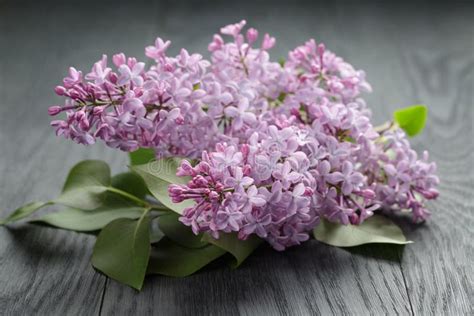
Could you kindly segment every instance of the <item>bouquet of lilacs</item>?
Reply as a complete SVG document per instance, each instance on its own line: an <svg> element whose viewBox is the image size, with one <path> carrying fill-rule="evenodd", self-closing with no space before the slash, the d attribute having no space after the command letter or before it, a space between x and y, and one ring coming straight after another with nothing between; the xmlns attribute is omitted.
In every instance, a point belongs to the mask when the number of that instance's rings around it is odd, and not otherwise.
<svg viewBox="0 0 474 316"><path fill-rule="evenodd" d="M275 39L266 33L262 38L254 27L244 31L245 21L222 28L209 45L210 61L183 48L175 58L165 54L171 43L158 38L154 45L145 48L145 55L155 61L151 66L120 53L112 56L112 64L105 55L86 74L71 67L68 75L54 91L65 99L64 105L50 106L49 115L62 117L51 122L57 134L81 144L90 145L102 140L107 146L131 153L130 171L111 177L106 162L90 160L81 162L71 170L60 197L47 202L33 202L18 209L1 223L7 223L26 217L41 207L55 203L66 206L65 210L44 215L30 221L78 231L100 231L92 257L94 267L111 277L140 290L146 273L182 276L189 275L227 252L231 254L236 267L264 240L279 252L308 240L312 234L317 240L336 246L352 246L371 242L408 243L401 231L385 215L392 213L410 213L417 223L430 216L424 201L438 197L435 163L429 161L427 151L420 158L410 146L407 136L413 136L420 132L425 124L427 108L419 105L396 111L392 120L380 126L372 126L370 111L361 95L372 90L363 73L312 39L291 51L284 62L271 61L268 51L275 45Z"/></svg>

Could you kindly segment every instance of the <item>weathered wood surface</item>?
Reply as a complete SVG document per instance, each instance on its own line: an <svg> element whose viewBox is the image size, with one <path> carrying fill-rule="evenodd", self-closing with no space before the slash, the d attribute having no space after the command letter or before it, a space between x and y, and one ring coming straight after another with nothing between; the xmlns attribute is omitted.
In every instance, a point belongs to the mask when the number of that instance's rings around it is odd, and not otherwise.
<svg viewBox="0 0 474 316"><path fill-rule="evenodd" d="M288 49L314 37L367 73L375 91L367 97L377 122L382 122L395 108L416 103L428 103L430 111L428 129L412 142L418 151L428 149L439 167L441 197L430 205L433 219L421 227L402 222L404 230L415 243L404 248L380 245L359 247L350 251L329 247L313 241L281 254L266 248L254 255L237 271L218 264L189 278L179 279L156 276L147 279L143 291L138 293L95 272L89 262L93 241L92 236L22 224L0 229L0 309L4 315L123 315L146 314L175 315L282 315L331 314L472 315L473 295L473 176L474 8L468 1L448 4L410 4L388 5L343 1L335 3L301 2L242 3L151 1L139 3L108 1L102 3L78 1L52 3L0 1L0 203L1 215L25 202L50 198L57 193L69 168L78 161L87 158L106 159L116 172L124 168L126 156L99 146L84 148L55 137L48 125L47 106L58 101L51 91L71 64L86 70L104 52L110 54L120 51L143 58L143 47L151 43L156 35L173 40L172 53L184 46L190 50L204 53L212 34L222 25L245 18L262 32L268 32L277 37L278 44L273 53L276 58L285 56Z"/></svg>

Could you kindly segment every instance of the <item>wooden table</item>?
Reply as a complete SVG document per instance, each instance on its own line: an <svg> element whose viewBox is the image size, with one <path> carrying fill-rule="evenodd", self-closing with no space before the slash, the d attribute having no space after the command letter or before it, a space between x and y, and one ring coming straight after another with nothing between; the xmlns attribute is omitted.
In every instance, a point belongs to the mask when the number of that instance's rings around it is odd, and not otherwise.
<svg viewBox="0 0 474 316"><path fill-rule="evenodd" d="M365 246L347 250L326 246L313 240L302 246L280 253L265 248L253 255L237 271L218 265L187 278L179 279L157 276L148 278L141 294L94 271L90 259L94 236L23 224L0 229L0 313L4 315L150 315L256 315L357 314L473 315L473 177L474 9L470 2L387 5L345 1L328 4L290 1L269 3L236 1L232 3L156 1L134 2L59 1L55 3L0 1L0 207L2 215L28 201L48 199L56 195L70 167L84 158L105 159L117 173L125 168L126 155L99 145L86 148L55 137L47 113L48 106L61 101L52 91L71 65L87 70L104 53L111 54L118 51L144 59L143 47L152 43L157 35L173 41L171 53L177 53L181 46L207 55L207 44L220 26L245 18L262 32L269 32L278 38L277 46L273 51L274 58L284 57L289 49L313 37L366 72L375 91L367 97L377 123L382 123L395 108L420 103L429 105L430 114L427 129L412 142L417 151L429 150L439 169L441 197L428 205L434 216L426 225L418 226L402 222L404 231L414 244L403 247L383 245Z"/></svg>

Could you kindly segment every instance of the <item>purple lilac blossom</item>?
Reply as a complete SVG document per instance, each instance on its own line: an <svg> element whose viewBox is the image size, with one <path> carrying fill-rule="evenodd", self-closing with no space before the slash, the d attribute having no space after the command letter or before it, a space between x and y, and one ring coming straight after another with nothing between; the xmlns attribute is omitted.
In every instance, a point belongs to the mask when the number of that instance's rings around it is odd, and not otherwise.
<svg viewBox="0 0 474 316"><path fill-rule="evenodd" d="M371 123L371 113L361 95L372 90L363 73L312 39L292 50L284 64L271 61L268 51L275 45L275 39L266 33L259 42L259 32L252 28L243 33L246 22L242 21L222 28L209 45L210 62L198 54L190 54L184 49L175 57L166 56L166 51L171 43L158 38L153 46L146 47L145 54L155 61L150 67L121 53L112 57L116 71L108 67L106 55L85 75L72 67L62 85L55 88L56 93L66 98L64 106L51 106L48 113L53 116L65 112L66 118L52 122L57 134L89 146L100 139L109 146L126 151L153 148L157 157L181 156L201 159L194 167L185 159L177 172L177 176L188 176L192 178L187 185L171 185L168 192L176 204L188 198L197 203L186 210L180 220L196 233L207 232L216 238L222 233L236 232L242 240L254 234L266 240L279 251L307 240L310 232L322 218L343 224L359 224L379 209L410 210L415 221L423 221L430 215L423 202L438 197L435 163L429 162L427 152L420 159L410 145L404 132L395 126L378 132Z"/></svg>

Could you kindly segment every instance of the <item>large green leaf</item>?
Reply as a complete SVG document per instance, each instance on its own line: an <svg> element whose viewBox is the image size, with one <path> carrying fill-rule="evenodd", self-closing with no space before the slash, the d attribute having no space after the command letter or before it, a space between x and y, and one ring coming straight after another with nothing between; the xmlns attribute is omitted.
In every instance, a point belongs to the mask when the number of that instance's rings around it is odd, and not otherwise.
<svg viewBox="0 0 474 316"><path fill-rule="evenodd" d="M14 211L7 217L3 219L0 219L0 225L4 225L24 218L28 216L39 209L45 206L52 204L51 202L31 202L19 208Z"/></svg>
<svg viewBox="0 0 474 316"><path fill-rule="evenodd" d="M416 105L397 110L394 113L394 120L408 135L412 137L420 133L423 129L425 125L428 111L426 106L422 105Z"/></svg>
<svg viewBox="0 0 474 316"><path fill-rule="evenodd" d="M131 172L125 172L116 175L112 177L111 186L132 194L140 198L144 198L148 194L148 190L143 180L140 176L135 173Z"/></svg>
<svg viewBox="0 0 474 316"><path fill-rule="evenodd" d="M170 184L185 184L190 180L189 177L180 177L176 176L176 171L179 165L181 159L177 158L169 158L165 159L161 159L147 164L136 166L131 166L130 168L141 176L145 182L149 190L153 195L157 199L165 206L181 215L185 208L191 207L195 204L193 201L187 200L180 203L176 203L172 202L168 194L168 188Z"/></svg>
<svg viewBox="0 0 474 316"><path fill-rule="evenodd" d="M315 239L322 242L333 246L342 247L349 247L372 243L407 244L413 242L407 241L400 228L387 218L380 215L374 215L367 219L360 225L343 225L330 222L326 220L322 220L320 224L315 228L313 232Z"/></svg>
<svg viewBox="0 0 474 316"><path fill-rule="evenodd" d="M202 241L202 235L196 235L192 232L191 228L183 224L178 220L180 216L175 213L171 213L159 217L158 222L161 231L169 238L173 241L182 246L190 248L200 248L209 244Z"/></svg>
<svg viewBox="0 0 474 316"><path fill-rule="evenodd" d="M137 219L143 214L144 209L140 207L129 207L115 208L104 207L91 211L87 211L78 209L70 208L63 211L47 214L30 221L34 223L43 223L60 228L69 230L80 231L93 231L101 229L111 222L119 218Z"/></svg>
<svg viewBox="0 0 474 316"><path fill-rule="evenodd" d="M155 154L154 150L146 148L141 148L133 152L130 152L129 155L131 165L139 165L148 163L154 160L155 160Z"/></svg>
<svg viewBox="0 0 474 316"><path fill-rule="evenodd" d="M159 274L176 277L184 277L192 274L226 253L223 249L213 245L209 245L201 248L189 248L181 246L167 238L163 238L159 243L152 247L148 269L148 274Z"/></svg>
<svg viewBox="0 0 474 316"><path fill-rule="evenodd" d="M150 223L150 243L153 244L158 242L163 238L165 237L164 233L161 230L158 224L158 221L159 217L152 219Z"/></svg>
<svg viewBox="0 0 474 316"><path fill-rule="evenodd" d="M142 287L148 263L150 251L150 219L145 212L140 219L136 220L124 218L117 219L111 222L102 230L97 239L92 256L92 263L94 267L113 279L131 286L138 290Z"/></svg>
<svg viewBox="0 0 474 316"><path fill-rule="evenodd" d="M130 200L118 194L111 192L106 192L102 205L98 208L91 211L74 208L68 208L63 211L47 214L36 219L30 221L34 223L43 223L60 228L77 231L93 231L101 229L113 220L120 218L138 219L143 213L145 208L138 206ZM111 186L136 196L143 199L148 191L142 178L133 172L126 172L115 175L111 180Z"/></svg>
<svg viewBox="0 0 474 316"><path fill-rule="evenodd" d="M110 169L105 162L97 160L85 160L74 166L70 171L64 186L62 193L54 202L76 208L90 210L97 208L102 204L105 196L104 194L111 182Z"/></svg>
<svg viewBox="0 0 474 316"><path fill-rule="evenodd" d="M55 203L63 204L72 208L62 212L49 214L37 220L59 227L74 230L92 230L100 228L111 220L122 217L118 214L123 214L127 218L131 218L129 214L137 214L137 205L143 206L147 204L143 200L147 194L148 190L142 178L135 173L131 172L122 173L110 178L110 170L106 163L101 161L87 160L79 163L71 169L64 186L62 194L57 199L47 202L35 202L29 203L17 209L6 218L0 221L0 225L19 220L28 216L40 208ZM87 214L82 210L93 210L96 214ZM97 224L93 224L93 220L98 220ZM79 221L75 227L74 222L75 220ZM106 221L109 216L110 220Z"/></svg>
<svg viewBox="0 0 474 316"><path fill-rule="evenodd" d="M232 264L232 267L236 268L260 245L263 241L255 235L251 235L247 240L243 240L239 239L235 233L229 233L227 234L221 233L218 239L214 239L209 235L204 233L203 240L212 244L228 252L234 256L235 260Z"/></svg>

